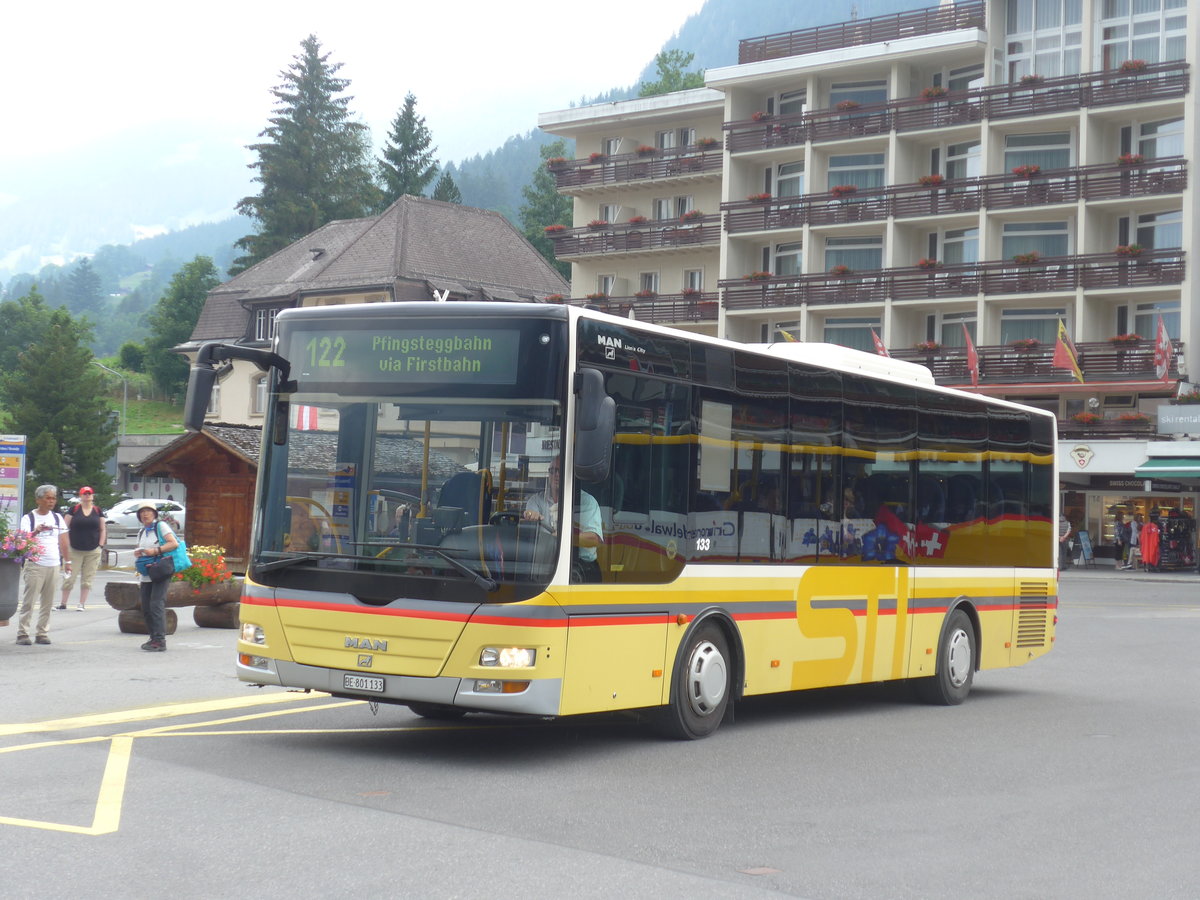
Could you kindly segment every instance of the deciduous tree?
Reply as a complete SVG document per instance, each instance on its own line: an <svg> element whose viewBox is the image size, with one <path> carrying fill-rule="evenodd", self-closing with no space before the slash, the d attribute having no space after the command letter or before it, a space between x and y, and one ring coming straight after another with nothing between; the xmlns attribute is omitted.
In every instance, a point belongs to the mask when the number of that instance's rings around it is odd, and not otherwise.
<svg viewBox="0 0 1200 900"><path fill-rule="evenodd" d="M383 206L389 205L403 195L421 196L437 174L438 164L434 156L436 148L432 146L432 137L423 117L415 113L416 97L410 92L406 96L402 107L393 121L379 164L384 190Z"/></svg>
<svg viewBox="0 0 1200 900"><path fill-rule="evenodd" d="M281 74L282 83L271 90L277 101L273 116L260 136L266 140L248 147L259 157L250 167L258 171L254 179L261 187L260 193L240 200L236 210L258 222L259 231L235 242L246 253L234 262L231 273L242 271L334 219L355 218L367 215L378 205L379 191L372 178L369 131L366 125L354 120L348 107L352 97L344 93L350 81L336 76L342 63L331 63L315 35L309 35L301 44L302 51Z"/></svg>
<svg viewBox="0 0 1200 900"><path fill-rule="evenodd" d="M519 212L522 231L531 244L566 278L570 278L570 264L556 260L552 242L545 232L545 226L556 224L570 225L572 218L572 199L558 193L554 176L545 163L548 159L565 156L566 146L562 139L544 145L539 149L543 163L534 171L530 183L521 190L525 200Z"/></svg>
<svg viewBox="0 0 1200 900"><path fill-rule="evenodd" d="M145 343L144 370L153 377L157 387L169 396L173 394L182 394L186 387L189 369L186 360L178 354L170 352L172 348L189 340L202 310L208 292L222 282L211 257L197 256L174 275L166 291L148 316L151 332Z"/></svg>
<svg viewBox="0 0 1200 900"><path fill-rule="evenodd" d="M704 71L688 72L683 71L692 64L694 53L676 49L661 51L655 58L655 64L659 78L653 82L643 82L640 86L638 96L643 97L655 96L681 90L704 87Z"/></svg>

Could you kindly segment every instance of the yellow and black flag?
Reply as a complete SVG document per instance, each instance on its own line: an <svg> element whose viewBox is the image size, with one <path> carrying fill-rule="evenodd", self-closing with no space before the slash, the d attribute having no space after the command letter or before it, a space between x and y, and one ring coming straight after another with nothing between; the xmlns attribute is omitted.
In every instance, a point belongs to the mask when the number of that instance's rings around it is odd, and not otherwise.
<svg viewBox="0 0 1200 900"><path fill-rule="evenodd" d="M1052 362L1052 366L1071 370L1075 379L1082 384L1084 380L1078 361L1078 355L1073 344L1068 335L1063 321L1059 319L1057 338Z"/></svg>

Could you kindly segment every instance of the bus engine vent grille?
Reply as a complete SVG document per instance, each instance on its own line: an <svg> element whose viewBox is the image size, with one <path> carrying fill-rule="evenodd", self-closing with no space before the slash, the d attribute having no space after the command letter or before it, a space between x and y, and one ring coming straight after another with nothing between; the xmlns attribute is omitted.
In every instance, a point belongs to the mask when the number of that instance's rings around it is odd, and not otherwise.
<svg viewBox="0 0 1200 900"><path fill-rule="evenodd" d="M1048 610L1046 583L1030 582L1020 582L1020 589L1016 641L1016 648L1044 646L1046 642Z"/></svg>

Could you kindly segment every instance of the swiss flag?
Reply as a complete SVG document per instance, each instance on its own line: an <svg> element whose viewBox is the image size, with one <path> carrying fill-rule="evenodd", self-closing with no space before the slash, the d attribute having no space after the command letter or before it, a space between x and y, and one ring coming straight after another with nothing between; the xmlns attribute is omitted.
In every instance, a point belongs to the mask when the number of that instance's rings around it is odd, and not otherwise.
<svg viewBox="0 0 1200 900"><path fill-rule="evenodd" d="M969 331L965 323L962 325L966 344L966 354L967 368L971 378L971 382L974 387L978 387L980 371L978 354L971 338Z"/></svg>
<svg viewBox="0 0 1200 900"><path fill-rule="evenodd" d="M878 355L885 357L891 357L885 345L874 329L871 329L871 334L875 349Z"/></svg>
<svg viewBox="0 0 1200 900"><path fill-rule="evenodd" d="M296 430L318 430L318 408L314 406L298 405L292 407L293 428Z"/></svg>
<svg viewBox="0 0 1200 900"><path fill-rule="evenodd" d="M1169 381L1170 364L1173 353L1173 348L1162 317L1160 313L1158 318L1154 357L1156 377L1164 382Z"/></svg>

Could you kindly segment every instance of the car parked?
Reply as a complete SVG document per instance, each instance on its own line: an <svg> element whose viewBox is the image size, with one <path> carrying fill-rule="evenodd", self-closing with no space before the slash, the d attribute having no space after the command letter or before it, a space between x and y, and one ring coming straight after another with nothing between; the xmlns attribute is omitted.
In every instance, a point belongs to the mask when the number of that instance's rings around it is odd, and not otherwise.
<svg viewBox="0 0 1200 900"><path fill-rule="evenodd" d="M111 534L122 533L126 536L135 536L141 526L136 514L138 506L146 501L140 498L122 500L107 511L106 521ZM179 534L183 534L186 522L186 511L184 506L176 501L152 499L158 510L159 518L168 524Z"/></svg>

